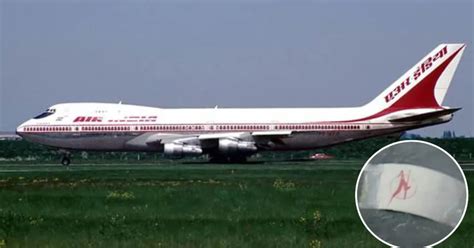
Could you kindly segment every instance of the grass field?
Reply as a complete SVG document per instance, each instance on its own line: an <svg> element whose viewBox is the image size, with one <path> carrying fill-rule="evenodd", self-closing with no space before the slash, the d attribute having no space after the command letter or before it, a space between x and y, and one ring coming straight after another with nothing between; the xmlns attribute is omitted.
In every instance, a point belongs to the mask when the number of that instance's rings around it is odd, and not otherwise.
<svg viewBox="0 0 474 248"><path fill-rule="evenodd" d="M127 165L121 164L93 165L81 164L66 168L56 165L0 165L0 247L99 247L274 247L379 247L383 246L366 231L359 219L354 203L354 187L362 162L341 161L311 162L283 162L223 165L194 163L162 163ZM463 222L455 234L443 243L442 247L472 247L474 243L474 213L468 210ZM474 173L469 171L465 174L470 182L474 181Z"/></svg>

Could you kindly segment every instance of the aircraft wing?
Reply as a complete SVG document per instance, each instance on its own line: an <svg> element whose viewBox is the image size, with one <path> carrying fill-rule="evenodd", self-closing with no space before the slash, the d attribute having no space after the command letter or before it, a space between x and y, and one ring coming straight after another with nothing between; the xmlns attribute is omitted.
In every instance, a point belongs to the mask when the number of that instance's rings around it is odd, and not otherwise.
<svg viewBox="0 0 474 248"><path fill-rule="evenodd" d="M257 137L286 137L291 135L292 133L292 131L288 130L280 130L276 131L260 131L252 132L252 136Z"/></svg>
<svg viewBox="0 0 474 248"><path fill-rule="evenodd" d="M250 132L222 133L208 134L200 135L199 138L201 145L204 149L208 148L212 148L216 146L219 139L229 139L255 142L255 144L257 147L265 149L266 147L270 147L274 143L282 143L281 138L289 137L292 133L292 131L286 130L278 130L276 131L262 131Z"/></svg>
<svg viewBox="0 0 474 248"><path fill-rule="evenodd" d="M158 149L167 143L200 145L204 149L212 149L217 146L219 139L226 139L246 141L251 141L256 143L254 144L260 147L265 147L270 142L281 142L281 138L289 137L292 133L291 131L281 130L277 130L273 131L240 132L211 133L207 134L180 134L158 133L147 133L139 136L132 140L126 143L130 146L141 146L145 145L148 147L155 147Z"/></svg>
<svg viewBox="0 0 474 248"><path fill-rule="evenodd" d="M266 131L244 132L237 132L225 133L221 133L203 134L198 136L199 140L219 139L222 138L232 138L239 139L251 137L255 138L260 137L285 137L291 135L292 131L282 130L280 131Z"/></svg>
<svg viewBox="0 0 474 248"><path fill-rule="evenodd" d="M202 134L197 136L198 139L201 140L210 140L224 138L228 138L239 139L246 138L250 136L250 133L248 132L228 132L224 133L218 133Z"/></svg>

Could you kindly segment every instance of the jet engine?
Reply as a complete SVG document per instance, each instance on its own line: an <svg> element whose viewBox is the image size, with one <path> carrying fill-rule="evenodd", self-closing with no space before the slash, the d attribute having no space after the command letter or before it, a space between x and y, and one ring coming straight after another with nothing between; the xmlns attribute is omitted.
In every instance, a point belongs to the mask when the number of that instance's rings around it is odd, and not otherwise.
<svg viewBox="0 0 474 248"><path fill-rule="evenodd" d="M257 151L257 147L256 147L254 142L246 141L241 141L229 139L219 139L218 145L218 149L221 154L230 155L242 153L240 154L249 154L253 153Z"/></svg>
<svg viewBox="0 0 474 248"><path fill-rule="evenodd" d="M200 146L196 145L179 144L175 143L168 143L164 144L164 152L165 156L176 158L180 158L184 156L191 155L195 155L194 156L203 154L202 153L202 149Z"/></svg>

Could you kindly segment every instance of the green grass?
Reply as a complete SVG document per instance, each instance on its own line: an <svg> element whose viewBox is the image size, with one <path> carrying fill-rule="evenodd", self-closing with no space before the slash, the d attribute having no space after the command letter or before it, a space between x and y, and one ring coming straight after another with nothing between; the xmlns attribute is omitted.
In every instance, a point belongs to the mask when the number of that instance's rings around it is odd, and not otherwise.
<svg viewBox="0 0 474 248"><path fill-rule="evenodd" d="M380 243L367 232L360 221L354 203L354 188L361 162L336 162L261 163L242 165L213 165L194 163L177 164L103 165L83 165L64 168L59 166L5 165L0 166L0 246L17 247L47 246L52 247L108 247L112 246L131 247L141 246L158 247L382 247ZM474 242L470 234L474 232L474 214L468 211L463 223L455 234L443 244L448 247L461 247ZM467 173L468 180L474 180L474 173Z"/></svg>

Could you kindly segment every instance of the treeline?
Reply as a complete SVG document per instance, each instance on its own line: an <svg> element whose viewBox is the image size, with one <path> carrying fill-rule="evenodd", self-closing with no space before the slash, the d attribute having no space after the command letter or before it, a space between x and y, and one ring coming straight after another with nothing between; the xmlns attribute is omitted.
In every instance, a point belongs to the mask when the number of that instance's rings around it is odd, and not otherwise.
<svg viewBox="0 0 474 248"><path fill-rule="evenodd" d="M394 142L399 141L399 139L395 138L382 137L380 138L376 138L360 141L344 144L340 146L335 146L321 151L334 155L339 158L348 159L367 159L378 150L383 147ZM416 138L416 140L422 140L436 145L442 148L452 155L458 160L469 160L473 159L474 149L474 138L454 138L450 139L432 138Z"/></svg>
<svg viewBox="0 0 474 248"><path fill-rule="evenodd" d="M307 151L290 152L281 154L275 153L262 154L262 156L280 159L290 158L293 159L304 159L315 153L323 153L334 156L336 159L351 160L349 159L366 160L377 151L383 147L392 143L401 140L393 137L379 137L370 139L346 143L322 149ZM432 138L416 138L416 140L423 140L434 144L444 149L458 160L474 160L474 138L454 138L450 139Z"/></svg>
<svg viewBox="0 0 474 248"><path fill-rule="evenodd" d="M325 153L333 156L337 159L358 159L365 160L378 150L383 147L398 140L392 137L381 137L371 139L347 143L323 149L305 151L287 152L265 152L255 155L256 159L288 160L295 159L307 159L311 154L318 153ZM60 157L58 150L41 145L28 142L23 141L0 141L0 161L57 161ZM75 161L105 161L109 160L126 161L149 161L165 159L162 154L158 153L132 152L95 152L73 151L72 156ZM474 152L474 138L454 138L450 139L428 138L420 138L420 139L437 145L443 148L459 160L472 160ZM192 159L202 159L200 158L189 158Z"/></svg>

